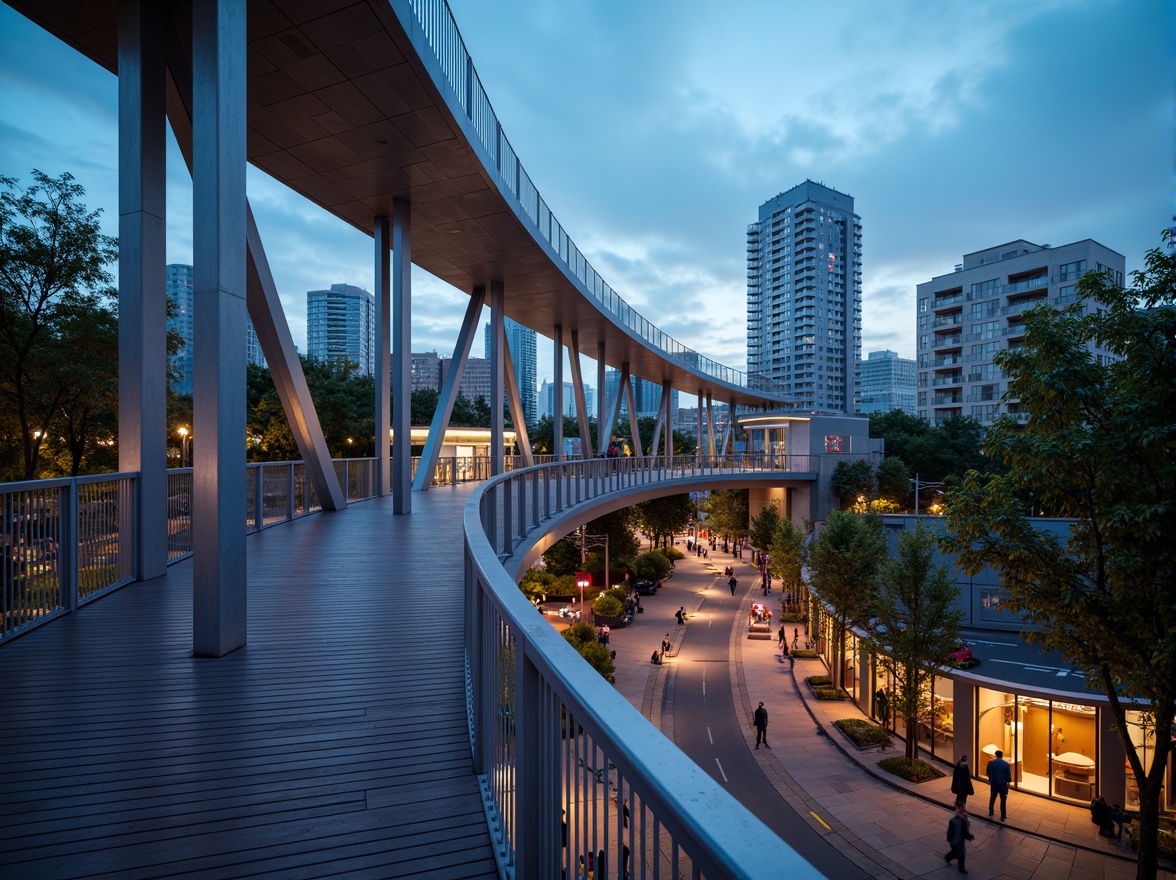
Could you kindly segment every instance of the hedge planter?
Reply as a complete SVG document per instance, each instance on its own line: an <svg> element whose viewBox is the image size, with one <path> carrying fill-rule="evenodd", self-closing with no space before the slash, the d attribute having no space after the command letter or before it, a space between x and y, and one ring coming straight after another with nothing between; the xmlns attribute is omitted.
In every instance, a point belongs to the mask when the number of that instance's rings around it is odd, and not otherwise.
<svg viewBox="0 0 1176 880"><path fill-rule="evenodd" d="M866 752L877 751L889 747L892 741L888 733L881 727L863 719L850 718L837 720L834 724L850 741L859 751Z"/></svg>
<svg viewBox="0 0 1176 880"><path fill-rule="evenodd" d="M905 756L897 756L884 759L878 763L882 769L909 782L920 783L942 778L945 774L926 761L918 758L913 762L909 762Z"/></svg>
<svg viewBox="0 0 1176 880"><path fill-rule="evenodd" d="M847 695L842 689L833 687L829 675L811 676L806 679L811 691L816 698L821 701L838 701L847 699Z"/></svg>

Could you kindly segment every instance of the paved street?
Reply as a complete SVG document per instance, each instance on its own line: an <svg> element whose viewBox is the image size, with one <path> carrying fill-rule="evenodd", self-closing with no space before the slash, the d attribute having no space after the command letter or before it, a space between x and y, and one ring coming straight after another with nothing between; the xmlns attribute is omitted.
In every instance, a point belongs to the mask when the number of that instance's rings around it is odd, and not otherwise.
<svg viewBox="0 0 1176 880"><path fill-rule="evenodd" d="M863 716L853 703L822 703L804 698L803 678L826 672L820 660L781 661L775 641L747 639L747 616L751 602L764 597L752 586L756 571L746 562L715 553L709 561L690 556L678 563L674 574L656 596L641 599L645 610L629 628L613 630L609 647L616 651L618 690L759 817L830 876L921 878L958 876L956 869L943 864L945 826L951 815L950 777L913 786L877 768L879 753L858 753L831 723L839 718ZM987 786L977 779L972 804L972 830L976 840L968 848L968 875L978 878L1082 878L1134 878L1134 855L1126 844L1098 837L1087 809L1024 794L1010 794L1008 822L1003 824L986 819ZM772 749L755 750L751 715L761 699L770 713L768 736ZM673 648L661 667L650 663L650 653L669 631ZM733 564L741 583L733 599L721 571ZM677 627L673 613L683 604L691 616L686 626ZM779 613L778 593L773 592L768 606ZM1162 880L1175 880L1172 871L1160 871Z"/></svg>

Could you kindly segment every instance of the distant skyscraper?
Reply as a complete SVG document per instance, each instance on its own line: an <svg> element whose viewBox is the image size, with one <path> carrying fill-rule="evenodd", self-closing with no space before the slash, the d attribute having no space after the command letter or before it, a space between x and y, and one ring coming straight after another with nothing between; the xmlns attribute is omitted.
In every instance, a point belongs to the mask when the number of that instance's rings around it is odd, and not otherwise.
<svg viewBox="0 0 1176 880"><path fill-rule="evenodd" d="M429 389L440 390L442 384L441 371L441 359L435 351L426 353L410 353L411 371L411 379L410 390Z"/></svg>
<svg viewBox="0 0 1176 880"><path fill-rule="evenodd" d="M637 417L657 417L661 399L662 389L660 384L636 377L630 377L630 383L632 387ZM620 371L610 369L605 372L606 403L610 405L615 398L620 382ZM671 390L671 413L676 413L678 409L678 390ZM628 419L628 402L623 397L618 416Z"/></svg>
<svg viewBox="0 0 1176 880"><path fill-rule="evenodd" d="M536 405L536 375L537 371L536 332L506 317L504 321L504 330L521 398L526 423L533 426L537 422ZM490 324L486 323L484 330L484 352L488 359L490 355Z"/></svg>
<svg viewBox="0 0 1176 880"><path fill-rule="evenodd" d="M171 304L167 325L169 331L175 331L183 341L177 353L169 357L169 366L176 378L169 385L174 393L188 395L193 394L194 325L193 266L184 264L167 264L166 269L166 294ZM246 328L246 361L266 368L266 362L251 320L247 315Z"/></svg>
<svg viewBox="0 0 1176 880"><path fill-rule="evenodd" d="M473 402L480 396L489 403L491 396L490 373L490 361L486 358L468 357L466 361L461 380L458 386L458 394ZM441 369L441 382L444 383L445 379L453 367L454 362L453 358L442 358L440 363Z"/></svg>
<svg viewBox="0 0 1176 880"><path fill-rule="evenodd" d="M850 196L809 180L765 202L759 209L759 219L747 229L747 316L748 372L782 384L800 409L824 412L854 412L859 390L859 364L861 353L861 225Z"/></svg>
<svg viewBox="0 0 1176 880"><path fill-rule="evenodd" d="M330 290L307 291L307 355L314 359L331 362L345 359L357 365L359 374L372 375L377 362L375 335L374 298L369 292L349 284L333 284Z"/></svg>
<svg viewBox="0 0 1176 880"><path fill-rule="evenodd" d="M896 352L884 350L869 353L861 368L861 413L884 412L899 409L913 417L916 413L916 372L914 359L899 358Z"/></svg>
<svg viewBox="0 0 1176 880"><path fill-rule="evenodd" d="M954 415L971 417L988 426L997 415L1007 414L1025 418L1017 400L1002 399L1008 389L1007 376L991 359L998 350L1022 348L1024 341L1023 312L1044 301L1057 307L1076 302L1076 281L1089 271L1108 273L1115 283L1123 282L1125 257L1088 238L1059 248L1019 240L965 255L955 271L917 285L917 414L935 423ZM1091 345L1091 351L1100 359L1114 359L1113 352Z"/></svg>
<svg viewBox="0 0 1176 880"><path fill-rule="evenodd" d="M552 414L554 407L554 383L544 380L538 393L537 416L541 419ZM563 385L563 412L565 416L572 417L576 415L574 392L572 383L566 381ZM594 391L591 386L585 385L586 408L591 416L594 406Z"/></svg>

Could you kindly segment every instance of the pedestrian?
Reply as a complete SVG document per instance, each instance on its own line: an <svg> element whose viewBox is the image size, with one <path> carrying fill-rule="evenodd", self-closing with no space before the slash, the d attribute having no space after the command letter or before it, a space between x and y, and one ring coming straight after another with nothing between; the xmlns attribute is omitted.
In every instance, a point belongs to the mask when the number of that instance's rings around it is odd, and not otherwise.
<svg viewBox="0 0 1176 880"><path fill-rule="evenodd" d="M966 804L967 797L974 794L974 788L971 777L971 773L967 761L967 756L963 754L954 766L951 787L951 792L956 795L957 802Z"/></svg>
<svg viewBox="0 0 1176 880"><path fill-rule="evenodd" d="M628 828L629 826L630 814L630 810L627 797L624 797L622 803L623 827Z"/></svg>
<svg viewBox="0 0 1176 880"><path fill-rule="evenodd" d="M728 581L731 594L733 596L735 595L737 584L737 579L733 573Z"/></svg>
<svg viewBox="0 0 1176 880"><path fill-rule="evenodd" d="M947 864L956 858L959 872L968 875L965 864L966 841L975 840L970 830L970 824L967 816L965 802L959 801L956 805L956 812L949 822L947 832L947 840L951 846L950 850L944 857Z"/></svg>
<svg viewBox="0 0 1176 880"><path fill-rule="evenodd" d="M669 651L671 642L669 633L667 632L664 637L661 644L661 649L663 657Z"/></svg>
<svg viewBox="0 0 1176 880"><path fill-rule="evenodd" d="M786 627L782 622L778 631L778 644L783 647L785 654L787 651L787 646Z"/></svg>
<svg viewBox="0 0 1176 880"><path fill-rule="evenodd" d="M604 850L599 850L596 863L597 870L596 875L596 880L607 880L607 862Z"/></svg>
<svg viewBox="0 0 1176 880"><path fill-rule="evenodd" d="M661 655L658 650L655 649L651 657L651 663L655 665L660 665L662 661L661 660Z"/></svg>
<svg viewBox="0 0 1176 880"><path fill-rule="evenodd" d="M766 739L766 731L768 723L768 713L764 706L764 702L759 702L758 707L755 711L753 717L753 724L757 732L755 749L759 749L761 741L766 748L771 748Z"/></svg>
<svg viewBox="0 0 1176 880"><path fill-rule="evenodd" d="M686 617L684 606L682 606L675 614L677 621L678 625L684 625Z"/></svg>
<svg viewBox="0 0 1176 880"><path fill-rule="evenodd" d="M1114 825L1111 816L1111 811L1105 800L1104 796L1099 795L1091 801L1090 807L1092 823L1098 826L1100 836L1115 838Z"/></svg>
<svg viewBox="0 0 1176 880"><path fill-rule="evenodd" d="M888 695L884 687L880 687L875 695L875 710L878 717L883 728L889 728L889 704Z"/></svg>
<svg viewBox="0 0 1176 880"><path fill-rule="evenodd" d="M1109 816L1112 822L1116 823L1118 831L1114 839L1121 839L1125 824L1130 832L1130 818L1118 803L1112 805Z"/></svg>
<svg viewBox="0 0 1176 880"><path fill-rule="evenodd" d="M999 820L1006 821L1006 804L1009 787L1011 783L1011 767L1003 758L1003 752L998 749L995 753L995 758L989 762L987 769L987 776L990 787L990 794L988 816L992 817L994 813L993 807L998 795L1000 799L1001 814Z"/></svg>

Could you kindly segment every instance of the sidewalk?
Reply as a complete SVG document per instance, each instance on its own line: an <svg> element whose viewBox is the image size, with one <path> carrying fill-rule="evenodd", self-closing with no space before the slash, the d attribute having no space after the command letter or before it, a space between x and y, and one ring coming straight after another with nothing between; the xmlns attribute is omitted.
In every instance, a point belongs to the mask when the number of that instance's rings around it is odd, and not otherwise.
<svg viewBox="0 0 1176 880"><path fill-rule="evenodd" d="M616 684L618 691L673 740L674 657L690 624L679 628L672 614L683 604L689 612L698 607L706 590L728 591L722 568L734 564L742 605L731 634L729 666L737 708L741 704L746 720L761 699L771 712L770 736L773 748L753 753L785 801L851 859L873 876L907 878L959 876L955 867L944 865L944 834L955 798L950 792L950 766L937 764L945 777L915 786L878 768L879 759L901 753L899 740L885 752L859 752L832 723L840 718L865 717L853 702L821 702L809 697L805 677L827 673L822 660L781 660L776 641L749 640L744 625L751 601L761 597L750 564L718 555L709 561L690 556L679 562L665 589L644 602L646 608L632 627L613 631L610 648L616 651ZM968 845L968 875L980 878L1064 878L1129 880L1135 876L1136 858L1128 843L1100 838L1086 808L1013 791L1008 798L1008 822L987 819L988 786L974 779L976 793L968 801L974 841ZM667 631L673 644L664 666L650 664L650 654ZM754 746L754 732L749 723L743 726L748 749ZM1176 873L1160 870L1161 880L1176 880Z"/></svg>

